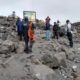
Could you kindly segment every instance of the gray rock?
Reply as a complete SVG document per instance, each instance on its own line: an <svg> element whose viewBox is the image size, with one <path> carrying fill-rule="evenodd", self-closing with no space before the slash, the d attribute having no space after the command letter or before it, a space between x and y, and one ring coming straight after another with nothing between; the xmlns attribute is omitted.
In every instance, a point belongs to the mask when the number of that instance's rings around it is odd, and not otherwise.
<svg viewBox="0 0 80 80"><path fill-rule="evenodd" d="M64 52L60 52L60 53L54 55L54 56L57 60L58 63L56 63L60 65L59 66L67 67L66 62L66 56Z"/></svg>
<svg viewBox="0 0 80 80"><path fill-rule="evenodd" d="M54 56L53 58L53 55L49 54L44 54L42 58L41 59L42 63L52 68L53 67L58 67L59 65L57 60Z"/></svg>
<svg viewBox="0 0 80 80"><path fill-rule="evenodd" d="M41 59L43 64L44 64L52 68L55 67L63 66L66 67L66 56L64 52L60 53L54 55L48 54L44 54L44 55Z"/></svg>
<svg viewBox="0 0 80 80"><path fill-rule="evenodd" d="M15 46L14 42L13 42L9 40L4 40L6 41L0 41L2 42L0 46L0 54L6 54L14 51L15 50Z"/></svg>
<svg viewBox="0 0 80 80"><path fill-rule="evenodd" d="M0 49L0 54L7 54L9 52L9 48L5 46L1 46Z"/></svg>
<svg viewBox="0 0 80 80"><path fill-rule="evenodd" d="M32 65L31 67L30 65L30 70L33 75L33 77L34 77L39 80L60 80L58 75L51 69L48 67L44 65Z"/></svg>
<svg viewBox="0 0 80 80"><path fill-rule="evenodd" d="M2 45L7 47L7 49L8 47L10 51L13 51L15 48L14 42L13 42L9 40L5 40Z"/></svg>
<svg viewBox="0 0 80 80"><path fill-rule="evenodd" d="M75 79L76 80L80 80L80 76Z"/></svg>
<svg viewBox="0 0 80 80"><path fill-rule="evenodd" d="M74 55L73 50L67 50L66 55L67 59L68 59L72 61L75 59L75 53Z"/></svg>

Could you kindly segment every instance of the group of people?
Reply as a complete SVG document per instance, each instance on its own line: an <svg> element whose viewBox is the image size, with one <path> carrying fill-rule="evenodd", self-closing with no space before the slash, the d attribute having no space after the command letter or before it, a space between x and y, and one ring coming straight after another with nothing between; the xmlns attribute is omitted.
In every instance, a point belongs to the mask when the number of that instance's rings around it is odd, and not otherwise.
<svg viewBox="0 0 80 80"><path fill-rule="evenodd" d="M25 44L25 49L23 50L27 53L33 52L32 51L32 49L34 41L34 26L33 22L29 21L27 17L26 17L22 20L19 18L17 19L16 24L17 28L16 26L18 34L20 40L24 40Z"/></svg>
<svg viewBox="0 0 80 80"><path fill-rule="evenodd" d="M69 20L66 20L66 25L64 27L65 34L67 37L68 38L70 47L73 47L73 37L72 33L73 31L72 26ZM60 35L61 29L60 21L58 20L56 23L55 21L52 29L53 37L54 38L59 39ZM45 32L46 38L46 40L50 40L50 30L51 32L50 27L51 27L50 22L51 18L50 20L49 15L45 20L45 30L46 34Z"/></svg>
<svg viewBox="0 0 80 80"><path fill-rule="evenodd" d="M27 53L33 52L32 51L32 49L34 41L34 31L35 27L32 21L28 21L30 20L26 17L22 20L19 18L17 19L16 24L17 28L16 26L18 34L20 40L23 40L24 38L25 45L25 49L23 50ZM65 29L65 33L68 38L70 46L71 47L73 47L73 43L72 32L72 28L71 24L69 20L66 21ZM55 21L52 29L53 37L54 38L59 39L60 32L61 26L60 27L60 22L59 19L56 23ZM51 18L50 20L49 15L45 20L45 34L46 40L50 40L50 36L51 37L50 35L51 30L50 26L51 27L50 22Z"/></svg>

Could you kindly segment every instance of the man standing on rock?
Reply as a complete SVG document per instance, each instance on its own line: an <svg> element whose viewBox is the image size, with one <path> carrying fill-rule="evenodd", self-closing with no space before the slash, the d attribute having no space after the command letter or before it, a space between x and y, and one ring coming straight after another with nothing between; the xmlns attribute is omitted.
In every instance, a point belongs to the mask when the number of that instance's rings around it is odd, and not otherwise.
<svg viewBox="0 0 80 80"><path fill-rule="evenodd" d="M70 47L73 47L73 41L72 32L72 28L71 24L69 20L67 20L66 23L65 29L67 33L67 36L69 41Z"/></svg>
<svg viewBox="0 0 80 80"><path fill-rule="evenodd" d="M46 40L50 40L50 20L49 15L46 19L45 28L46 33L45 31L46 39Z"/></svg>
<svg viewBox="0 0 80 80"><path fill-rule="evenodd" d="M22 40L23 30L22 22L20 18L18 18L16 23L18 35L20 38L20 40Z"/></svg>

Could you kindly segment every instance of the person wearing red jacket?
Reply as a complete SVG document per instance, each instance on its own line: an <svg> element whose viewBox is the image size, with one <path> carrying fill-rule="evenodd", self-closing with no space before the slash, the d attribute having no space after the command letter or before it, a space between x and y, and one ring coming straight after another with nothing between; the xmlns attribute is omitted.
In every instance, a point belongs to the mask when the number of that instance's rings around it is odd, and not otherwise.
<svg viewBox="0 0 80 80"><path fill-rule="evenodd" d="M30 46L29 47L29 51L32 52L32 49L34 41L34 26L32 22L31 21L28 23L29 29L28 30L28 34Z"/></svg>

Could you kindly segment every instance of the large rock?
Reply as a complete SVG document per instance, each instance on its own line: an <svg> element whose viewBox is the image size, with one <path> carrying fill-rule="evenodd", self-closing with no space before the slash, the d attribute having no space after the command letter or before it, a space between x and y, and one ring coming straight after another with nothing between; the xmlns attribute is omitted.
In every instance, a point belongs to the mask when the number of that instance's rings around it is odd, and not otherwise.
<svg viewBox="0 0 80 80"><path fill-rule="evenodd" d="M54 59L55 57L58 63L56 63L60 65L59 66L67 67L66 62L66 56L64 52L60 52L60 53L54 55Z"/></svg>
<svg viewBox="0 0 80 80"><path fill-rule="evenodd" d="M58 67L59 65L57 60L54 56L53 58L53 55L49 54L44 54L41 60L42 60L42 63L52 68L53 67Z"/></svg>
<svg viewBox="0 0 80 80"><path fill-rule="evenodd" d="M3 43L4 46L8 47L10 51L13 51L15 48L15 46L13 42L9 40L5 40Z"/></svg>
<svg viewBox="0 0 80 80"><path fill-rule="evenodd" d="M13 42L9 40L7 40L3 41L3 42L0 46L0 54L6 54L14 51L15 50L15 46L14 42Z"/></svg>
<svg viewBox="0 0 80 80"><path fill-rule="evenodd" d="M75 59L75 53L74 49L69 49L66 51L66 55L67 59L68 59L72 61Z"/></svg>
<svg viewBox="0 0 80 80"><path fill-rule="evenodd" d="M0 46L0 54L7 54L9 52L9 48L5 46Z"/></svg>
<svg viewBox="0 0 80 80"><path fill-rule="evenodd" d="M43 55L43 57L41 59L43 64L44 64L52 68L56 68L57 67L62 66L66 67L66 56L64 52L59 53L54 55L48 54Z"/></svg>
<svg viewBox="0 0 80 80"><path fill-rule="evenodd" d="M44 65L32 65L30 68L30 70L33 75L33 78L34 76L36 80L59 80L59 76L56 74L58 73L56 73L51 69L48 67Z"/></svg>
<svg viewBox="0 0 80 80"><path fill-rule="evenodd" d="M15 56L13 56L11 57L2 64L3 68L0 68L0 80L29 80L27 79L21 79L22 77L26 78L24 77L28 75L26 75L27 73L24 69L24 65L22 65L22 64L18 58L16 60ZM17 55L16 54L16 56L17 56Z"/></svg>

